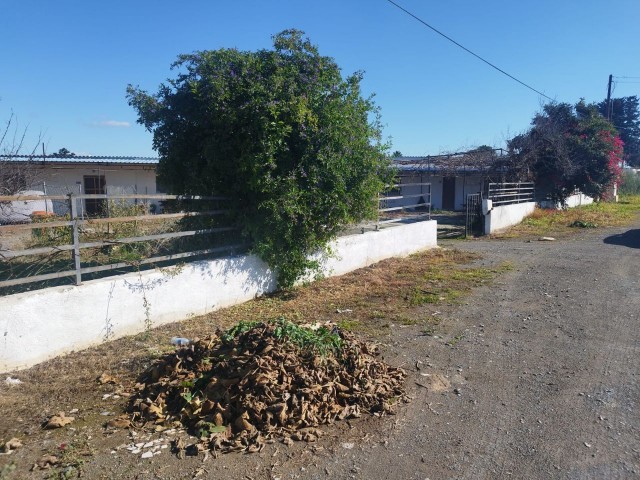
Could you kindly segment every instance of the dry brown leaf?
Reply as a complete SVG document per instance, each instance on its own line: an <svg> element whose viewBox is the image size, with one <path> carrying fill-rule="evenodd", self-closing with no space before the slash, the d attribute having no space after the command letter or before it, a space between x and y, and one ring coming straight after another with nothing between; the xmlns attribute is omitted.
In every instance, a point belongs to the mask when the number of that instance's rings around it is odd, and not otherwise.
<svg viewBox="0 0 640 480"><path fill-rule="evenodd" d="M75 417L67 417L64 412L60 412L55 415L51 416L46 423L44 427L46 429L54 429L61 428L71 423L75 420Z"/></svg>
<svg viewBox="0 0 640 480"><path fill-rule="evenodd" d="M106 427L113 428L128 428L131 426L131 422L128 417L127 415L122 415L110 420L106 423Z"/></svg>
<svg viewBox="0 0 640 480"><path fill-rule="evenodd" d="M45 454L38 460L32 469L38 468L41 469L48 469L58 464L60 460L56 456L52 455Z"/></svg>
<svg viewBox="0 0 640 480"><path fill-rule="evenodd" d="M160 426L182 426L204 437L198 445L216 452L242 451L249 452L260 451L265 441L280 437L287 443L294 439L313 443L322 433L316 426L331 423L336 420L357 417L363 412L376 414L393 413L389 399L407 401L404 386L406 372L389 366L374 357L377 348L360 341L348 332L340 332L343 344L341 356L309 354L292 343L275 338L273 324L261 324L229 341L221 342L218 334L207 337L164 357L146 371L128 405L133 416ZM183 446L176 449L179 455L184 454ZM203 378L206 386L195 387ZM216 430L225 425L224 431Z"/></svg>
<svg viewBox="0 0 640 480"><path fill-rule="evenodd" d="M10 452L19 448L23 446L22 442L18 439L16 438L12 438L6 442L1 446L1 450L5 453L10 453Z"/></svg>
<svg viewBox="0 0 640 480"><path fill-rule="evenodd" d="M97 377L96 381L101 384L114 384L118 383L117 379L114 377L106 373L102 373L99 377Z"/></svg>

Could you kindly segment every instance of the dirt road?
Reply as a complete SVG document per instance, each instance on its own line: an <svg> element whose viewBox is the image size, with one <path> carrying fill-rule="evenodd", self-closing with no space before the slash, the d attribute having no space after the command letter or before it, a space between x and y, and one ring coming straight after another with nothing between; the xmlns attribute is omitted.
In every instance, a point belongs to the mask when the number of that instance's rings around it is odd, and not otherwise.
<svg viewBox="0 0 640 480"><path fill-rule="evenodd" d="M258 455L226 455L216 459L161 457L140 461L125 452L123 457L110 449L129 440L124 430L98 442L101 446L84 464L85 478L209 478L324 479L328 478L399 479L613 479L640 478L640 422L638 373L640 369L640 221L630 228L580 232L578 236L553 242L484 240L440 243L444 246L480 252L487 266L509 261L513 267L490 286L475 291L460 307L453 309L431 337L416 325L394 328L385 351L389 363L402 365L409 371L408 390L414 399L393 417L371 418L326 427L327 434L317 444L271 445ZM33 473L31 478L41 478L47 472Z"/></svg>
<svg viewBox="0 0 640 480"><path fill-rule="evenodd" d="M640 245L637 229L588 233L569 240L555 242L489 241L466 242L463 248L482 252L486 260L511 260L516 268L492 288L478 292L457 314L456 328L465 334L453 349L437 343L420 355L422 338L406 338L417 359L434 366L413 374L418 382L431 370L446 372L458 393L435 394L416 385L415 400L398 419L398 427L389 433L388 444L360 447L352 460L361 478L465 478L529 478L606 479L640 477L639 349L640 345Z"/></svg>
<svg viewBox="0 0 640 480"><path fill-rule="evenodd" d="M341 442L352 449L337 446L336 455L303 472L299 478L326 478L325 467L332 478L411 479L489 479L500 478L535 479L609 479L640 478L640 378L640 230L636 228L590 232L571 239L554 242L493 241L455 242L448 245L481 252L485 262L511 261L515 268L490 288L476 292L448 324L459 340L452 348L441 341L406 331L395 342L404 345L407 368L411 368L413 402L397 416L395 425L381 424L379 437L370 439L356 427ZM437 392L417 385L438 386L447 391ZM436 373L444 373L448 378L440 380Z"/></svg>

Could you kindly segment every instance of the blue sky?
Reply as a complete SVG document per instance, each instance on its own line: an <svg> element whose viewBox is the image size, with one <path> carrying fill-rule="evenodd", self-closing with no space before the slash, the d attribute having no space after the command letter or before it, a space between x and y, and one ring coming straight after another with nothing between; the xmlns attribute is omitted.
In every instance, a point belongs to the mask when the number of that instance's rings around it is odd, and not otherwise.
<svg viewBox="0 0 640 480"><path fill-rule="evenodd" d="M423 155L463 149L483 144L501 147L506 139L525 130L544 99L477 60L383 0L326 0L319 2L287 0L221 2L192 0L186 2L118 0L103 2L60 0L3 0L0 21L0 121L5 123L13 111L21 128L28 127L25 151L31 148L41 133L48 153L63 147L80 154L153 156L152 135L136 122L136 114L126 101L125 89L129 82L155 93L159 84L172 75L169 66L179 53L227 47L249 50L271 47L271 35L290 27L304 30L323 55L333 56L346 74L359 70L365 71L363 90L373 94L381 110L385 136L391 138L392 148L406 155ZM552 98L573 103L583 97L588 101L599 101L605 98L608 75L640 77L639 28L640 2L636 0L548 0L530 1L498 0L449 0L445 2L397 0L401 5L478 54ZM623 83L620 77L613 96L639 95L640 83Z"/></svg>

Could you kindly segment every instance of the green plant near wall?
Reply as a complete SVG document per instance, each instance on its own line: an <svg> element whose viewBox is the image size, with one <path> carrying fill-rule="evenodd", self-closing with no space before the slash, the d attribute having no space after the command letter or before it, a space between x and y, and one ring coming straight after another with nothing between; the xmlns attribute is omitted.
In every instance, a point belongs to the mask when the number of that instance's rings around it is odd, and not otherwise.
<svg viewBox="0 0 640 480"><path fill-rule="evenodd" d="M162 182L180 194L223 195L231 198L232 219L239 226L257 254L278 272L279 286L288 287L309 271L318 271L320 264L309 256L326 250L329 243L345 225L377 215L377 195L393 178L386 146L382 141L379 111L371 99L361 96L360 83L363 77L360 71L344 79L334 59L319 54L317 48L297 30L287 30L273 37L273 49L252 52L224 49L180 55L173 66L179 73L153 95L130 85L127 91L128 101L138 112L140 122L153 132L153 144L160 155L159 174Z"/></svg>

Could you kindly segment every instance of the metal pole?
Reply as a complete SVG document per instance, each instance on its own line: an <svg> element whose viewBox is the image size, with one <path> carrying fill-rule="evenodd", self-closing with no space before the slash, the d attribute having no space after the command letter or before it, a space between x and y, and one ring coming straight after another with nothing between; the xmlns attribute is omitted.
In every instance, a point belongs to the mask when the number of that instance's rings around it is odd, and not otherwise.
<svg viewBox="0 0 640 480"><path fill-rule="evenodd" d="M45 198L45 213L49 214L48 209L48 205L46 197L47 193L46 187L46 183L47 182L43 181L43 191Z"/></svg>
<svg viewBox="0 0 640 480"><path fill-rule="evenodd" d="M467 238L468 234L469 216L469 198L467 198L466 207L465 229L465 238Z"/></svg>
<svg viewBox="0 0 640 480"><path fill-rule="evenodd" d="M81 275L81 264L80 251L79 230L76 199L73 194L69 194L69 198L72 224L73 240L73 247L72 254L74 262L75 273L75 284L79 286L82 282Z"/></svg>
<svg viewBox="0 0 640 480"><path fill-rule="evenodd" d="M611 121L611 95L612 79L613 77L610 73L608 81L608 89L606 105L606 116L607 120Z"/></svg>

